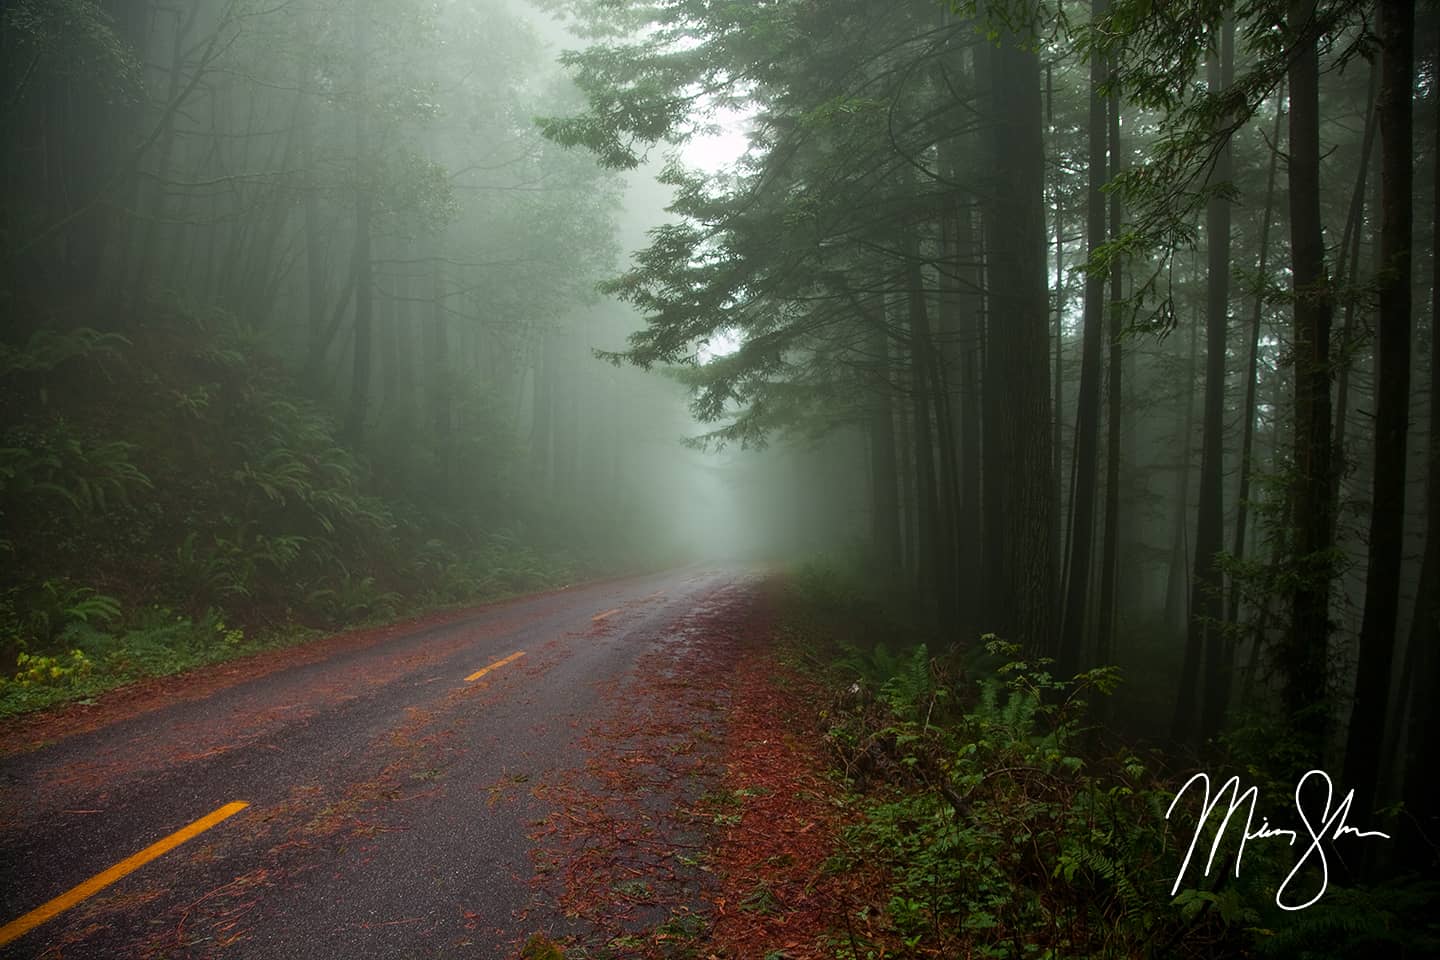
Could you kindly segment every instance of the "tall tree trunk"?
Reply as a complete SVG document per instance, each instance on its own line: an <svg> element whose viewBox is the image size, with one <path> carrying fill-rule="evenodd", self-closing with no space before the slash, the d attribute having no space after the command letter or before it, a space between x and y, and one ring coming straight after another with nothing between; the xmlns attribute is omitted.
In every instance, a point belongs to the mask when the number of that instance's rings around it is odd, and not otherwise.
<svg viewBox="0 0 1440 960"><path fill-rule="evenodd" d="M918 247L912 227L907 227L905 247L911 391L917 503L917 554L916 585L930 615L938 614L937 588L948 588L943 555L931 401L936 391L931 371L933 347Z"/></svg>
<svg viewBox="0 0 1440 960"><path fill-rule="evenodd" d="M1212 195L1206 212L1207 252L1206 375L1203 410L1202 450L1198 496L1191 615L1187 628L1185 665L1203 655L1203 677L1188 668L1183 675L1172 734L1178 742L1189 742L1197 731L1202 742L1218 733L1225 706L1219 699L1222 659L1223 577L1218 556L1223 548L1224 431L1231 236L1231 207L1227 198ZM1213 38L1208 70L1211 90L1222 91L1232 83L1234 19L1226 15L1219 37ZM1211 177L1218 183L1227 183L1232 177L1229 139L1217 154ZM1195 717L1194 705L1198 696L1201 707L1199 718Z"/></svg>
<svg viewBox="0 0 1440 960"><path fill-rule="evenodd" d="M453 433L452 396L455 373L449 359L449 342L446 309L446 278L437 243L434 248L431 273L431 308L425 343L426 350L424 373L429 389L427 400L427 415L441 494L448 500L453 492Z"/></svg>
<svg viewBox="0 0 1440 960"><path fill-rule="evenodd" d="M1059 171L1059 149L1054 146L1051 159L1058 169L1053 177L1054 204L1053 223L1055 248L1054 331L1054 354L1052 404L1052 455L1055 510L1052 521L1052 540L1062 551L1059 585L1063 591L1068 580L1068 552L1065 548L1070 526L1063 520L1073 508L1065 495L1074 493L1063 486L1064 414L1064 323L1065 295L1062 186L1063 178ZM1052 136L1052 144L1058 143L1054 122L1053 66L1046 64L1046 125Z"/></svg>
<svg viewBox="0 0 1440 960"><path fill-rule="evenodd" d="M554 400L555 391L553 385L555 361L554 336L549 330L543 330L540 335L540 343L534 371L530 460L532 481L538 491L550 492L553 486Z"/></svg>
<svg viewBox="0 0 1440 960"><path fill-rule="evenodd" d="M243 316L245 297L248 292L243 260L247 246L247 241L254 229L247 203L249 191L233 190L225 192L230 203L230 218L227 249L216 285L216 297L223 305ZM251 169L251 154L256 136L261 113L258 98L251 98L243 132L231 140L237 155L232 160L239 169ZM357 150L363 134L358 114L355 131ZM237 83L227 81L227 91L232 91ZM360 161L357 157L355 170L359 169ZM265 162L264 167L268 169L271 165Z"/></svg>
<svg viewBox="0 0 1440 960"><path fill-rule="evenodd" d="M874 371L869 429L871 457L872 507L872 541L876 554L888 573L899 569L902 563L898 487L891 375L887 337L882 316L866 316L868 330L867 339Z"/></svg>
<svg viewBox="0 0 1440 960"><path fill-rule="evenodd" d="M979 381L983 358L982 342L983 304L979 291L983 288L983 272L974 212L966 208L960 221L959 260L967 265L968 287L960 320L960 447L959 451L961 484L958 530L959 546L959 577L966 602L962 610L960 627L962 642L967 643L978 637L982 606L982 568L984 544L981 513L982 489L981 385Z"/></svg>
<svg viewBox="0 0 1440 960"><path fill-rule="evenodd" d="M1368 812L1375 800L1385 720L1398 615L1400 574L1403 552L1411 348L1411 244L1413 168L1411 110L1413 84L1414 0L1381 0L1377 4L1381 78L1378 108L1381 139L1380 275L1376 278L1379 293L1373 488L1365 603L1359 640L1359 660L1345 765L1345 781L1355 789L1361 812Z"/></svg>
<svg viewBox="0 0 1440 960"><path fill-rule="evenodd" d="M1030 649L1053 654L1056 566L1053 531L1054 499L1048 351L1050 311L1046 278L1046 235L1043 198L1042 119L1039 59L1032 45L1008 27L1001 30L1000 46L990 51L992 205L987 222L987 289L991 322L986 336L986 470L999 472L997 512L990 517L987 535L997 537L1001 568L993 572L992 584L997 593L992 629Z"/></svg>
<svg viewBox="0 0 1440 960"><path fill-rule="evenodd" d="M349 259L347 278L325 327L308 340L303 379L308 387L317 394L324 394L328 388L324 383L325 375L325 358L341 327L355 292L358 273L358 265L352 249L352 255Z"/></svg>
<svg viewBox="0 0 1440 960"><path fill-rule="evenodd" d="M1260 224L1257 278L1260 288L1256 291L1250 325L1249 347L1242 414L1242 436L1235 527L1232 554L1237 561L1245 558L1256 416L1260 350L1265 304L1265 286L1268 282L1269 234L1274 209L1285 97L1283 83L1276 95L1276 114L1271 140L1272 148L1267 178L1266 197ZM1228 704L1232 685L1233 666L1237 653L1235 635L1239 620L1241 593L1239 585L1232 582L1227 595L1225 663L1232 665L1232 670L1222 674L1220 695Z"/></svg>
<svg viewBox="0 0 1440 960"><path fill-rule="evenodd" d="M302 172L302 209L304 233L307 349L306 376L318 375L329 340L325 337L325 319L326 305L325 280L328 264L324 251L313 143L312 124L313 110L303 89L300 94L302 106L299 135L300 165Z"/></svg>
<svg viewBox="0 0 1440 960"><path fill-rule="evenodd" d="M151 192L149 218L144 227L139 249L134 252L136 268L132 291L131 311L133 316L145 298L158 235L168 205L166 184L175 144L175 114L167 111L157 146L156 179ZM173 13L175 19L169 68L167 103L175 101L179 95L183 70L184 43L192 30L201 5L195 2L187 14ZM120 271L119 279L124 282L124 272Z"/></svg>
<svg viewBox="0 0 1440 960"><path fill-rule="evenodd" d="M579 465L578 386L573 358L575 354L575 330L562 328L557 339L557 351L560 364L560 375L551 379L557 390L556 409L554 414L555 486L558 494L570 501L580 482Z"/></svg>
<svg viewBox="0 0 1440 960"><path fill-rule="evenodd" d="M942 536L938 546L941 565L938 573L935 593L941 627L952 636L960 621L960 591L957 587L959 565L957 560L959 499L957 432L955 424L955 406L949 380L949 370L938 349L931 348L930 369L933 378L932 403L935 413L937 468Z"/></svg>
<svg viewBox="0 0 1440 960"><path fill-rule="evenodd" d="M953 596L954 633L962 647L978 636L981 558L979 463L978 351L980 306L976 292L981 284L972 212L958 193L947 202L941 278L945 367L948 381L944 395L948 425L941 452L948 451L953 539L950 562L954 565L947 588ZM951 163L947 175L957 180L959 168Z"/></svg>
<svg viewBox="0 0 1440 960"><path fill-rule="evenodd" d="M1083 659L1087 603L1090 593L1090 560L1092 552L1098 455L1106 276L1088 269L1085 278L1081 371L1076 405L1074 486L1072 491L1065 600L1058 660L1060 675L1066 678L1079 670ZM1106 240L1106 207L1103 189L1106 182L1107 148L1106 102L1101 92L1106 79L1105 57L1098 50L1091 53L1089 99L1087 221L1087 250L1092 259ZM1091 0L1091 19L1101 19L1108 8L1107 0Z"/></svg>
<svg viewBox="0 0 1440 960"><path fill-rule="evenodd" d="M350 398L348 403L344 432L348 442L357 445L363 441L369 407L372 356L373 310L373 263L371 253L371 214L372 202L368 189L361 187L357 193L355 210L356 216L356 234L353 258L355 275L354 348Z"/></svg>
<svg viewBox="0 0 1440 960"><path fill-rule="evenodd" d="M1124 357L1123 352L1124 325L1121 304L1123 297L1123 261L1117 257L1110 266L1110 303L1108 307L1108 334L1107 437L1105 504L1097 633L1096 664L1103 665L1112 662L1115 650L1114 636L1117 607L1117 581L1119 569L1119 532ZM1108 106L1108 133L1111 175L1118 176L1124 168L1120 135L1120 104L1118 92L1112 90ZM1109 200L1109 235L1119 237L1123 215L1121 194L1118 190L1111 192Z"/></svg>
<svg viewBox="0 0 1440 960"><path fill-rule="evenodd" d="M112 247L115 230L125 231L118 212L133 206L140 157L133 140L140 133L143 99L111 98L108 92L91 83L81 74L62 77L49 86L55 109L47 126L46 143L55 147L51 160L57 173L53 209L59 216L32 241L20 245L22 254L41 238L60 241L54 249L65 269L64 279L77 291L89 291L98 303L115 291L102 281L106 250ZM101 6L121 51L145 61L149 56L147 37L152 3L133 0L129 3ZM125 322L124 311L106 311L114 325ZM174 116L168 109L160 119L164 124ZM7 237L7 247L15 242L14 235Z"/></svg>
<svg viewBox="0 0 1440 960"><path fill-rule="evenodd" d="M393 418L399 435L408 438L415 425L415 405L416 391L413 312L412 307L412 280L409 264L401 266L403 271L395 280L393 321L396 340L396 382L397 400L394 406ZM401 246L399 250L404 251L407 247Z"/></svg>
<svg viewBox="0 0 1440 960"><path fill-rule="evenodd" d="M397 295L393 279L380 292L378 318L379 360L381 368L379 396L383 414L387 422L392 422L397 404L399 379L398 358L399 347L396 318Z"/></svg>
<svg viewBox="0 0 1440 960"><path fill-rule="evenodd" d="M355 279L354 348L351 390L344 430L347 439L356 446L363 440L368 413L371 374L374 294L373 259L371 250L373 201L370 179L370 140L366 113L368 96L368 63L371 29L369 21L370 5L368 1L359 4L352 14L355 44L354 74L357 93L355 121L354 200L356 235L352 268Z"/></svg>
<svg viewBox="0 0 1440 960"><path fill-rule="evenodd" d="M1334 466L1331 472L1331 495L1333 503L1339 503L1342 477L1347 473L1346 445L1351 377L1354 365L1351 357L1352 347L1357 341L1355 330L1357 313L1359 264L1365 214L1365 194L1369 168L1377 129L1380 71L1378 66L1372 65L1367 103L1367 110L1358 169L1340 245L1334 284L1337 290L1350 285L1350 292L1344 299L1343 317L1339 339L1341 353L1336 383L1332 453ZM1380 244L1376 242L1376 254L1378 262ZM1336 518L1332 515L1332 538ZM1379 207L1378 190L1375 206Z"/></svg>
<svg viewBox="0 0 1440 960"><path fill-rule="evenodd" d="M1433 87L1430 92L1434 138L1432 145L1431 274L1428 439L1425 504L1425 543L1407 652L1411 708L1404 738L1407 748L1403 796L1410 819L1402 848L1409 863L1422 869L1432 869L1437 859L1437 838L1440 834L1440 764L1435 764L1434 745L1440 742L1440 386L1435 375L1440 369L1440 256L1434 253L1440 250L1440 92ZM1433 21L1431 77L1440 69L1440 20Z"/></svg>
<svg viewBox="0 0 1440 960"><path fill-rule="evenodd" d="M1165 619L1167 630L1184 631L1189 621L1190 570L1188 545L1190 480L1192 472L1192 438L1194 423L1195 393L1194 387L1198 353L1198 323L1192 323L1185 383L1185 410L1180 438L1180 456L1176 485L1175 506L1170 568L1167 580Z"/></svg>
<svg viewBox="0 0 1440 960"><path fill-rule="evenodd" d="M268 168L278 171L269 189L267 202L258 205L253 216L259 221L249 246L247 266L243 274L246 278L242 315L258 329L264 329L272 318L270 308L275 290L276 277L285 270L284 253L279 240L290 221L294 181L291 173L297 139L293 127L298 121L298 108L292 118L292 131L286 135L278 164L272 163Z"/></svg>
<svg viewBox="0 0 1440 960"><path fill-rule="evenodd" d="M902 538L902 570L913 579L918 572L917 502L912 420L903 403L897 403L892 407L896 422L898 481ZM896 358L892 366L897 386L897 394L902 397L907 396L909 391L914 389L913 362L907 362L902 344L896 343ZM887 307L887 315L893 305Z"/></svg>
<svg viewBox="0 0 1440 960"><path fill-rule="evenodd" d="M1290 0L1287 34L1294 51L1288 73L1291 106L1289 123L1290 159L1288 171L1294 305L1292 339L1294 359L1295 414L1291 616L1282 659L1285 674L1284 705L1300 736L1318 760L1322 752L1330 717L1326 678L1328 642L1330 633L1329 604L1333 574L1332 551L1330 341L1334 298L1326 267L1320 201L1319 80L1315 0Z"/></svg>
<svg viewBox="0 0 1440 960"><path fill-rule="evenodd" d="M1252 640L1247 659L1241 695L1241 702L1250 703L1259 671L1262 650L1270 639L1270 625L1278 607L1287 602L1289 598L1282 589L1271 589L1260 596L1253 623L1247 631ZM1280 521L1276 523L1270 537L1266 568L1268 584L1273 585L1286 573L1291 562L1290 539L1293 529L1291 521L1294 511L1294 484L1285 487L1278 514ZM1288 391L1293 391L1293 385L1285 380L1280 369L1271 379L1270 407L1277 410L1283 407ZM1283 466L1285 438L1277 420L1272 427L1270 461L1275 468Z"/></svg>

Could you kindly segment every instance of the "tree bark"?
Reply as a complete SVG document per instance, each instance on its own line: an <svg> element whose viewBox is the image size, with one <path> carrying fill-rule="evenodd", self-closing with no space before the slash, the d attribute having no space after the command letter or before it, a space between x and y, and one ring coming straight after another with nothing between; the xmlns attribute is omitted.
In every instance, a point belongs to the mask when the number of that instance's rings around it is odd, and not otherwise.
<svg viewBox="0 0 1440 960"><path fill-rule="evenodd" d="M555 363L554 357L553 334L547 330L540 332L540 342L536 360L533 385L533 411L530 454L532 479L536 490L550 492L553 484L553 453L554 391L552 383Z"/></svg>
<svg viewBox="0 0 1440 960"><path fill-rule="evenodd" d="M1222 660L1223 579L1219 557L1223 544L1224 427L1231 240L1231 205L1225 197L1211 196L1206 211L1207 253L1206 372L1203 409L1202 449L1198 495L1191 614L1187 627L1185 665L1190 668L1192 658L1203 658L1203 678L1188 668L1183 675L1172 734L1178 742L1207 739L1218 733L1226 704L1219 699L1221 672L1227 669ZM1208 72L1211 90L1222 91L1232 83L1234 21L1228 15L1212 44ZM1228 138L1217 154L1211 177L1219 184L1232 179L1231 151ZM1198 697L1201 716L1195 717L1194 705Z"/></svg>
<svg viewBox="0 0 1440 960"><path fill-rule="evenodd" d="M1167 581L1165 619L1166 628L1178 632L1186 629L1189 622L1190 573L1188 544L1190 479L1192 472L1192 438L1194 423L1196 364L1198 353L1198 336L1199 324L1192 324L1185 378L1185 409L1182 428L1180 432L1178 472L1176 487L1171 559Z"/></svg>
<svg viewBox="0 0 1440 960"><path fill-rule="evenodd" d="M1085 278L1081 371L1076 405L1074 486L1072 491L1065 600L1058 660L1059 675L1066 678L1079 670L1083 659L1087 603L1090 593L1090 560L1092 552L1099 443L1099 430L1106 276L1088 269ZM1106 60L1098 50L1091 54L1089 102L1087 212L1087 250L1092 259L1106 240L1106 207L1103 189L1107 178L1107 145L1106 102L1100 91L1106 80ZM1108 7L1107 0L1091 0L1092 20L1103 17Z"/></svg>
<svg viewBox="0 0 1440 960"><path fill-rule="evenodd" d="M1062 179L1058 171L1053 178L1054 201L1053 222L1055 248L1054 333L1054 356L1052 402L1052 455L1055 511L1052 520L1052 536L1055 544L1065 551L1060 563L1060 585L1062 592L1068 580L1068 552L1065 548L1069 524L1061 525L1069 509L1066 494L1073 492L1063 489L1064 410L1064 317L1065 295L1063 226ZM1053 68L1046 64L1046 126L1054 138L1054 123ZM1059 166L1058 148L1054 148L1051 159Z"/></svg>
<svg viewBox="0 0 1440 960"><path fill-rule="evenodd" d="M356 235L353 259L354 291L354 350L350 398L343 432L352 445L359 445L364 439L370 396L374 295L371 219L374 212L369 158L370 142L367 117L368 65L370 30L370 2L362 2L353 13L355 48L354 72L357 92L355 122L354 202Z"/></svg>
<svg viewBox="0 0 1440 960"><path fill-rule="evenodd" d="M905 275L907 295L913 430L917 507L917 551L916 586L930 616L938 613L937 588L945 583L939 500L937 485L931 401L934 391L931 363L933 347L918 249L912 226L906 226Z"/></svg>
<svg viewBox="0 0 1440 960"><path fill-rule="evenodd" d="M1253 456L1261 336L1263 329L1265 300L1264 285L1268 283L1268 262L1270 227L1274 209L1284 107L1284 83L1276 95L1276 114L1271 140L1272 146L1263 211L1260 226L1257 279L1262 286L1256 291L1251 318L1244 400L1242 404L1242 435L1234 537L1232 555L1237 561L1245 559ZM1223 697L1228 703L1232 686L1233 666L1237 654L1235 634L1239 621L1241 590L1232 580L1227 595L1226 623L1227 627L1225 662L1232 665L1232 670L1222 674Z"/></svg>
<svg viewBox="0 0 1440 960"><path fill-rule="evenodd" d="M306 94L302 91L299 138L300 164L302 171L302 208L304 239L307 334L307 376L318 371L328 340L325 336L326 288L325 281L328 265L322 238L323 229L319 209L318 187L314 171L314 153L311 127L313 112Z"/></svg>
<svg viewBox="0 0 1440 960"><path fill-rule="evenodd" d="M373 310L373 262L371 254L371 199L368 189L360 188L356 197L356 236L353 256L355 277L354 304L354 348L350 395L344 429L345 436L352 445L359 445L364 439L369 403L372 356Z"/></svg>
<svg viewBox="0 0 1440 960"><path fill-rule="evenodd" d="M1042 121L1039 55L1008 27L1001 31L1000 46L989 51L991 106L991 205L987 222L987 290L990 322L987 329L985 458L987 471L997 471L996 502L987 513L987 539L994 539L1001 564L990 582L996 594L991 629L1035 652L1054 653L1055 570L1053 461L1050 449L1049 304L1046 276L1046 235L1043 198Z"/></svg>
<svg viewBox="0 0 1440 960"><path fill-rule="evenodd" d="M135 251L136 267L131 296L132 319L146 297L150 271L159 230L168 205L165 181L170 167L175 143L175 113L167 113L162 123L155 170L156 179L153 185L149 205L150 218L144 227L139 249ZM197 3L192 5L188 13L184 15L177 11L173 13L175 19L169 68L169 79L166 103L176 101L181 87L184 43L192 30L201 5ZM125 278L122 270L119 279L124 282Z"/></svg>
<svg viewBox="0 0 1440 960"><path fill-rule="evenodd" d="M892 387L887 338L882 317L867 316L867 342L874 370L869 431L871 456L872 506L872 543L877 556L888 573L899 569L902 564L895 434L891 395Z"/></svg>
<svg viewBox="0 0 1440 960"><path fill-rule="evenodd" d="M1097 624L1096 664L1105 665L1112 661L1115 649L1114 637L1117 607L1117 581L1119 569L1119 530L1124 363L1123 346L1124 323L1120 304L1123 297L1123 269L1121 260L1116 258L1110 268L1110 295L1108 332L1107 441L1104 527L1102 537L1101 575ZM1123 169L1120 132L1120 103L1118 93L1112 90L1109 100L1108 132L1111 175L1116 177ZM1121 193L1112 190L1109 200L1109 232L1112 237L1119 236L1123 214Z"/></svg>
<svg viewBox="0 0 1440 960"><path fill-rule="evenodd" d="M1368 812L1375 801L1388 695L1399 606L1399 585L1403 552L1411 348L1411 244L1413 172L1411 110L1413 83L1414 0L1381 0L1377 3L1381 77L1378 107L1381 142L1380 274L1377 278L1378 293L1376 395L1373 490L1370 522L1365 604L1359 640L1359 658L1345 765L1345 781L1355 789L1360 812Z"/></svg>
<svg viewBox="0 0 1440 960"><path fill-rule="evenodd" d="M1291 617L1282 658L1285 675L1284 705L1300 737L1318 759L1329 728L1330 707L1327 697L1327 656L1330 625L1328 612L1334 563L1332 551L1330 341L1334 298L1326 266L1320 202L1319 80L1315 0L1290 0L1287 32L1293 51L1288 75L1291 105L1289 125L1290 159L1288 174L1292 260L1295 436L1294 441Z"/></svg>
<svg viewBox="0 0 1440 960"><path fill-rule="evenodd" d="M381 368L379 397L384 418L388 421L392 421L398 398L398 384L399 380L398 357L399 348L396 319L396 306L397 294L392 280L379 290L378 323L378 338L380 343L379 360Z"/></svg>
<svg viewBox="0 0 1440 960"><path fill-rule="evenodd" d="M442 496L448 500L452 494L453 426L451 395L453 371L448 361L448 335L446 313L446 279L437 244L433 251L437 254L432 260L430 314L424 341L424 371L428 387L426 410L431 443L434 452L437 474L437 484Z"/></svg>
<svg viewBox="0 0 1440 960"><path fill-rule="evenodd" d="M1403 796L1409 819L1402 849L1407 862L1422 869L1433 868L1437 857L1436 837L1440 835L1440 765L1435 764L1434 745L1440 742L1440 622L1440 386L1435 379L1440 367L1440 257L1432 254L1430 324L1428 453L1425 501L1425 543L1407 652L1410 711L1404 737L1407 748ZM1440 250L1440 94L1433 87L1430 94L1433 108L1431 250ZM1433 77L1440 66L1440 28L1431 33L1434 55L1431 66Z"/></svg>
<svg viewBox="0 0 1440 960"><path fill-rule="evenodd" d="M952 590L954 594L955 632L962 646L971 643L978 634L982 564L980 504L979 368L980 304L978 294L982 280L972 211L958 195L951 198L947 217L946 260L949 279L944 288L947 347L946 358L953 388L947 391L952 413L948 441L953 456L954 537ZM952 166L950 175L957 176L958 170Z"/></svg>
<svg viewBox="0 0 1440 960"><path fill-rule="evenodd" d="M1351 288L1345 299L1339 341L1341 353L1336 376L1333 441L1332 502L1340 503L1341 480L1347 471L1346 447L1351 376L1353 371L1352 348L1356 343L1355 328L1359 287L1357 283L1365 212L1365 193L1377 126L1380 70L1372 65L1366 118L1356 179L1338 253L1334 284L1336 289ZM1378 273L1379 244L1377 239L1376 253ZM1332 515L1332 538L1336 518ZM1375 208L1380 206L1377 190Z"/></svg>
<svg viewBox="0 0 1440 960"><path fill-rule="evenodd" d="M412 279L407 265L393 283L394 295L393 320L396 339L396 380L397 400L394 406L393 421L400 436L409 437L415 425L415 405L416 385L414 355L414 326L412 320Z"/></svg>
<svg viewBox="0 0 1440 960"><path fill-rule="evenodd" d="M968 641L979 636L983 603L979 593L983 585L982 564L985 546L981 512L983 480L981 417L982 388L980 378L983 362L983 260L974 211L965 211L960 234L961 258L968 257L971 289L961 321L960 457L962 485L959 511L960 565L959 575L966 583L965 589L970 601L962 614L962 636Z"/></svg>

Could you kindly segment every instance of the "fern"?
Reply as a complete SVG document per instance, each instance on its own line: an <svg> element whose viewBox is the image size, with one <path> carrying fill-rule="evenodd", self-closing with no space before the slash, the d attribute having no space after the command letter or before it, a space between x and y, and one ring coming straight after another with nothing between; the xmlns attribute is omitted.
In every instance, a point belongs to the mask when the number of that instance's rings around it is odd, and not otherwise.
<svg viewBox="0 0 1440 960"><path fill-rule="evenodd" d="M154 487L150 479L131 459L137 445L118 439L91 444L75 433L67 421L58 418L38 429L27 427L11 429L5 446L0 448L0 496L7 502L8 512L28 513L60 506L73 516L86 517L106 512L113 503L127 503L133 493Z"/></svg>
<svg viewBox="0 0 1440 960"><path fill-rule="evenodd" d="M0 378L21 374L47 373L73 359L95 355L114 356L130 343L127 339L115 333L102 333L86 326L60 332L49 328L40 328L34 332L23 346L16 347L0 342Z"/></svg>
<svg viewBox="0 0 1440 960"><path fill-rule="evenodd" d="M271 501L284 505L288 495L303 499L309 494L308 471L289 449L276 448L267 451L260 457L258 463L246 462L232 476L237 482L257 488Z"/></svg>
<svg viewBox="0 0 1440 960"><path fill-rule="evenodd" d="M908 656L898 661L892 674L881 686L881 698L896 716L908 720L920 722L928 720L929 710L935 691L932 674L931 660L926 645L922 643L916 646Z"/></svg>
<svg viewBox="0 0 1440 960"><path fill-rule="evenodd" d="M1287 914L1283 924L1270 924L1257 930L1260 955L1293 960L1331 960L1351 957L1362 960L1377 956L1440 956L1440 926L1435 919L1434 906L1440 898L1440 884L1406 878L1369 889L1336 888L1311 908Z"/></svg>
<svg viewBox="0 0 1440 960"><path fill-rule="evenodd" d="M71 590L61 603L64 620L88 624L95 623L105 623L118 619L121 614L121 605L114 598L97 592L89 588L82 587ZM46 584L48 588L53 581Z"/></svg>
<svg viewBox="0 0 1440 960"><path fill-rule="evenodd" d="M261 534L256 537L255 552L264 562L278 572L284 571L298 560L307 541L304 537L293 535L285 535L269 536Z"/></svg>
<svg viewBox="0 0 1440 960"><path fill-rule="evenodd" d="M6 603L8 618L13 624L9 631L18 635L23 647L48 648L74 624L101 626L120 620L122 610L119 600L91 588L58 578L45 579L27 596L17 598L13 591Z"/></svg>
<svg viewBox="0 0 1440 960"><path fill-rule="evenodd" d="M209 600L219 600L251 596L256 569L273 555L282 560L292 552L298 556L297 538L284 538L277 544L262 536L251 543L247 529L240 527L226 535L212 534L207 545L194 531L190 532L175 550L175 568L179 580L190 594ZM277 568L277 572L293 561L293 557Z"/></svg>

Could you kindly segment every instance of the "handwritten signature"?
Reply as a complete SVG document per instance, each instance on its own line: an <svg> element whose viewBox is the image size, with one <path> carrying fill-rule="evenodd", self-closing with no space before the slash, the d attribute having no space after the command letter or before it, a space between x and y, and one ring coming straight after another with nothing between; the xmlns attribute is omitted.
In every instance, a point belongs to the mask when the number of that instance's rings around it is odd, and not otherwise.
<svg viewBox="0 0 1440 960"><path fill-rule="evenodd" d="M1274 901L1282 910L1297 911L1313 905L1326 891L1329 879L1327 858L1322 844L1349 834L1359 838L1376 837L1390 839L1388 834L1376 830L1362 831L1347 823L1355 792L1350 789L1332 811L1335 791L1331 778L1323 770L1313 769L1300 778L1295 789L1295 807L1309 842L1276 892ZM1228 793L1230 797L1227 809L1212 842L1203 875L1208 877L1233 815L1248 802L1244 830L1235 855L1235 874L1238 879L1245 845L1250 840L1286 837L1289 845L1294 847L1301 837L1299 831L1271 826L1263 816L1258 827L1254 826L1259 787L1253 786L1241 791L1239 776L1232 776L1222 784L1212 800L1210 776L1202 772L1194 775L1181 787L1165 813L1168 821L1182 797L1197 783L1203 787L1203 803L1195 830L1171 892L1172 897L1177 893L1207 824ZM1286 893L1294 879L1312 858L1318 858L1321 880L1318 890L1309 899L1299 903L1289 903ZM1325 801L1314 821L1302 798L1305 786L1313 777L1323 780Z"/></svg>

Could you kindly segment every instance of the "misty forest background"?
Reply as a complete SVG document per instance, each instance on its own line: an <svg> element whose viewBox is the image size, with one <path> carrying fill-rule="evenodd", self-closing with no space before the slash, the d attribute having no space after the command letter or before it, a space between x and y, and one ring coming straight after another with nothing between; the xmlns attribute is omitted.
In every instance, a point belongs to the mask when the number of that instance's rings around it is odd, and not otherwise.
<svg viewBox="0 0 1440 960"><path fill-rule="evenodd" d="M1432 4L1339 0L1040 3L539 0L534 8L496 0L11 0L0 13L1 214L0 705L9 715L324 629L705 556L830 556L802 577L824 629L843 636L830 659L878 691L825 734L854 774L879 765L902 793L879 800L871 840L897 862L891 920L910 945L996 942L994 955L1366 955L1431 949L1440 802L1440 555L1435 232L1440 219L1440 17ZM1174 874L1176 851L1143 853L1184 770L1240 771L1285 805L1297 774L1319 766L1356 793L1354 825L1393 832L1394 844L1341 846L1327 909L1267 914L1285 853L1247 853L1247 877L1193 875L1179 899L1129 870ZM728 123L749 137L743 157L707 167L696 150ZM996 843L1045 835L1060 859L1011 862ZM972 684L1009 660L1007 695ZM966 835L926 833L970 816Z"/></svg>

